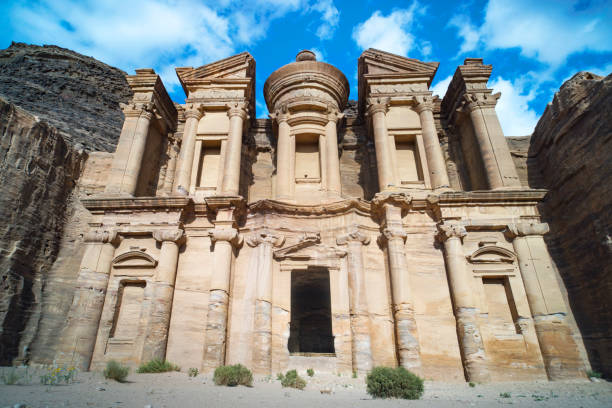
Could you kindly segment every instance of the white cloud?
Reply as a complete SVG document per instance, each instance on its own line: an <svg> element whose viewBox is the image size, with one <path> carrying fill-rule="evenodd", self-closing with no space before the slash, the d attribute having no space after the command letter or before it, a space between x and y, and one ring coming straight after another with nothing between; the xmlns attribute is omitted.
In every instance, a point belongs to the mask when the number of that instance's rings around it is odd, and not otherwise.
<svg viewBox="0 0 612 408"><path fill-rule="evenodd" d="M386 16L382 15L380 11L376 11L365 21L357 25L353 30L352 37L361 49L374 48L400 55L406 56L410 50L414 48L415 44L415 39L410 31L419 5L415 0L408 9L399 9Z"/></svg>
<svg viewBox="0 0 612 408"><path fill-rule="evenodd" d="M475 27L466 16L455 16L448 24L458 28L458 34L462 39L460 54L472 51L481 46L487 49L500 49L519 48L522 55L535 59L555 69L563 64L571 54L588 51L601 52L612 51L612 9L603 2L586 3L577 1L541 0L535 2L531 0L490 0L487 6L483 24L479 27Z"/></svg>
<svg viewBox="0 0 612 408"><path fill-rule="evenodd" d="M321 50L317 48L310 48L310 52L311 51L315 54L317 61L325 62L325 53Z"/></svg>
<svg viewBox="0 0 612 408"><path fill-rule="evenodd" d="M339 16L340 14L338 10L334 5L333 0L319 0L310 8L313 10L321 13L321 23L316 31L316 35L322 40L331 39L339 22Z"/></svg>
<svg viewBox="0 0 612 408"><path fill-rule="evenodd" d="M502 95L497 104L496 109L503 131L506 136L524 136L531 135L539 119L537 113L528 106L529 102L535 99L535 93L533 89L531 92L525 93L523 81L519 79L512 82L499 76L490 82L490 87L494 88L494 92L501 92Z"/></svg>
<svg viewBox="0 0 612 408"><path fill-rule="evenodd" d="M443 98L449 86L452 79L452 75L439 81L429 89L432 91L433 95L437 95L441 98Z"/></svg>

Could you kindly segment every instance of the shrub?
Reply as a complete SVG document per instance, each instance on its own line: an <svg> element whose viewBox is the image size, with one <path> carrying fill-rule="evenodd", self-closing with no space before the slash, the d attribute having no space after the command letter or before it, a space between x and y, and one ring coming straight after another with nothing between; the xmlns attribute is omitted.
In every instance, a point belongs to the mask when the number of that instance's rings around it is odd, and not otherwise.
<svg viewBox="0 0 612 408"><path fill-rule="evenodd" d="M358 374L356 370L353 370L352 374L352 378L358 378Z"/></svg>
<svg viewBox="0 0 612 408"><path fill-rule="evenodd" d="M73 383L76 378L77 372L78 370L74 367L68 367L62 366L54 365L45 367L46 372L42 375L40 377L41 384L46 385L58 385L62 383L69 384Z"/></svg>
<svg viewBox="0 0 612 408"><path fill-rule="evenodd" d="M214 373L213 380L216 385L234 386L241 385L252 387L253 375L249 369L238 363L237 365L223 366L216 368Z"/></svg>
<svg viewBox="0 0 612 408"><path fill-rule="evenodd" d="M306 381L298 375L296 369L290 370L285 374L281 380L281 385L284 387L289 387L299 389L301 390L305 388L306 384Z"/></svg>
<svg viewBox="0 0 612 408"><path fill-rule="evenodd" d="M503 392L505 393L501 393L498 395L502 398L511 398L511 394L508 392Z"/></svg>
<svg viewBox="0 0 612 408"><path fill-rule="evenodd" d="M282 381L284 377L284 375L283 374L279 372L278 374L277 372L277 380Z"/></svg>
<svg viewBox="0 0 612 408"><path fill-rule="evenodd" d="M312 368L308 368L310 369L307 369L307 374L309 377L313 377L314 375L314 370Z"/></svg>
<svg viewBox="0 0 612 408"><path fill-rule="evenodd" d="M599 372L594 370L591 370L587 371L587 376L590 378L602 378L602 374Z"/></svg>
<svg viewBox="0 0 612 408"><path fill-rule="evenodd" d="M137 373L159 373L173 371L180 371L180 367L169 362L165 360L157 359L153 359L146 363L139 365L141 366L137 369Z"/></svg>
<svg viewBox="0 0 612 408"><path fill-rule="evenodd" d="M423 379L412 373L402 367L395 368L383 367L376 367L366 376L367 392L375 398L391 398L414 399L419 399L422 395L424 390Z"/></svg>
<svg viewBox="0 0 612 408"><path fill-rule="evenodd" d="M473 388L474 386L475 388L475 383L473 382L469 382L469 387Z"/></svg>
<svg viewBox="0 0 612 408"><path fill-rule="evenodd" d="M188 376L191 377L195 377L199 374L199 370L196 368L190 368L188 372Z"/></svg>
<svg viewBox="0 0 612 408"><path fill-rule="evenodd" d="M129 372L129 368L122 365L114 360L110 360L107 364L103 374L106 379L112 379L120 383L124 382Z"/></svg>

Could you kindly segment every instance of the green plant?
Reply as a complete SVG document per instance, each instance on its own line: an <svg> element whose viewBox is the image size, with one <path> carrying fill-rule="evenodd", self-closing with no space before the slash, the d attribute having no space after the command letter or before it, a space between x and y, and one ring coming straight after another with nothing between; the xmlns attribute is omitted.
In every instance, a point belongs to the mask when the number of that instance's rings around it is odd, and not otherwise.
<svg viewBox="0 0 612 408"><path fill-rule="evenodd" d="M112 360L107 363L105 370L104 368L103 374L106 379L112 379L120 383L125 382L126 377L129 373L129 368L120 364L116 360Z"/></svg>
<svg viewBox="0 0 612 408"><path fill-rule="evenodd" d="M188 376L191 377L195 377L199 374L199 370L196 368L190 368L188 371Z"/></svg>
<svg viewBox="0 0 612 408"><path fill-rule="evenodd" d="M473 388L473 386L474 388L476 384L472 382L469 382L469 387Z"/></svg>
<svg viewBox="0 0 612 408"><path fill-rule="evenodd" d="M310 369L307 369L307 374L309 377L313 377L314 375L314 370L312 368L308 368Z"/></svg>
<svg viewBox="0 0 612 408"><path fill-rule="evenodd" d="M159 373L173 371L180 371L180 367L165 360L158 359L154 359L147 362L148 363L141 364L137 370L137 373Z"/></svg>
<svg viewBox="0 0 612 408"><path fill-rule="evenodd" d="M237 365L223 366L216 368L214 373L213 380L216 385L234 386L241 385L252 387L253 375L249 369L238 363Z"/></svg>
<svg viewBox="0 0 612 408"><path fill-rule="evenodd" d="M58 385L62 383L69 384L73 383L76 377L78 371L75 367L71 366L70 367L55 365L45 367L45 373L39 377L42 385Z"/></svg>
<svg viewBox="0 0 612 408"><path fill-rule="evenodd" d="M8 367L3 369L0 375L1 382L7 385L11 385L20 384L22 385L31 383L31 375L27 366L23 369L16 367Z"/></svg>
<svg viewBox="0 0 612 408"><path fill-rule="evenodd" d="M508 392L503 392L505 393L501 393L498 395L502 398L511 398L511 394Z"/></svg>
<svg viewBox="0 0 612 408"><path fill-rule="evenodd" d="M277 373L276 379L280 381L282 381L284 377L284 375L283 374L279 372L280 373Z"/></svg>
<svg viewBox="0 0 612 408"><path fill-rule="evenodd" d="M376 367L366 376L367 392L375 398L391 398L414 399L419 399L422 395L424 391L423 379L412 373L402 367L393 368L387 367Z"/></svg>
<svg viewBox="0 0 612 408"><path fill-rule="evenodd" d="M289 387L299 389L301 390L305 388L306 384L306 381L298 375L296 370L289 370L283 377L280 384L284 387Z"/></svg>
<svg viewBox="0 0 612 408"><path fill-rule="evenodd" d="M594 370L591 370L587 371L587 376L590 378L602 378L602 374L599 372Z"/></svg>
<svg viewBox="0 0 612 408"><path fill-rule="evenodd" d="M352 374L352 378L358 378L358 374L356 370L353 370Z"/></svg>

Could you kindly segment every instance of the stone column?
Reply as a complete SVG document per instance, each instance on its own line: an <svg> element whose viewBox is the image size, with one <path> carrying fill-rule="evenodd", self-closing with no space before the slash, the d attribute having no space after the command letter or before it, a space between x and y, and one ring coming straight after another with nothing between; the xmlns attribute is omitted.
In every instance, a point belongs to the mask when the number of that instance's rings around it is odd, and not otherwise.
<svg viewBox="0 0 612 408"><path fill-rule="evenodd" d="M284 237L265 230L256 233L248 237L246 241L249 246L257 248L254 255L257 257L257 274L255 308L254 324L253 357L253 369L255 373L267 374L272 374L272 361L271 357L272 347L272 280L273 268L272 257L273 248L281 246L284 242Z"/></svg>
<svg viewBox="0 0 612 408"><path fill-rule="evenodd" d="M169 230L157 230L153 232L153 238L157 241L161 243L161 248L154 282L153 295L151 300L152 306L152 312L145 339L142 358L141 360L146 362L153 359L165 359L167 341L172 305L179 252L179 248L184 238L182 229L171 229Z"/></svg>
<svg viewBox="0 0 612 408"><path fill-rule="evenodd" d="M115 231L92 231L84 235L85 250L77 280L74 298L67 317L68 321L62 337L56 360L61 363L71 364L83 370L88 370L91 362L109 279L110 270L115 251L115 247L119 240Z"/></svg>
<svg viewBox="0 0 612 408"><path fill-rule="evenodd" d="M292 171L291 166L293 162L293 136L290 135L290 126L288 122L290 115L286 109L279 109L276 113L270 116L275 119L278 125L276 157L276 166L277 170L276 177L276 198L279 200L289 200L292 198L291 189L291 184L295 181L291 179L292 177Z"/></svg>
<svg viewBox="0 0 612 408"><path fill-rule="evenodd" d="M227 113L230 119L228 141L225 163L222 190L222 194L226 195L235 196L239 194L239 186L241 167L242 137L243 123L247 119L247 114L244 103L234 103L229 108Z"/></svg>
<svg viewBox="0 0 612 408"><path fill-rule="evenodd" d="M393 179L393 171L391 161L388 135L385 114L388 109L388 100L375 99L369 102L367 113L371 116L373 129L376 155L379 184L380 191L383 191L396 182Z"/></svg>
<svg viewBox="0 0 612 408"><path fill-rule="evenodd" d="M486 364L486 355L477 316L478 312L469 281L470 277L466 265L466 260L461 240L468 234L463 226L456 224L442 224L438 226L440 231L438 237L444 244L444 252L448 277L453 301L460 347L467 381L480 382L488 382L490 377Z"/></svg>
<svg viewBox="0 0 612 408"><path fill-rule="evenodd" d="M337 237L336 241L338 245L347 245L348 249L348 272L349 298L352 340L352 370L363 374L370 371L373 365L367 299L366 294L365 273L363 261L362 247L369 244L370 237L362 233L354 226L353 226L348 233Z"/></svg>
<svg viewBox="0 0 612 408"><path fill-rule="evenodd" d="M465 104L469 112L477 142L485 169L487 182L490 189L497 189L507 187L520 187L520 181L505 138L502 131L495 109L494 110L499 94L493 95L482 93L464 94Z"/></svg>
<svg viewBox="0 0 612 408"><path fill-rule="evenodd" d="M534 321L535 328L549 380L558 380L570 378L585 377L584 364L573 336L572 330L567 321L567 311L564 299L543 237L550 230L547 223L535 223L521 222L509 225L506 234L512 241L518 260L519 266L526 291L527 298Z"/></svg>
<svg viewBox="0 0 612 408"><path fill-rule="evenodd" d="M424 149L425 150L432 188L436 189L441 188L449 188L450 185L445 161L439 141L435 125L433 113L433 105L431 96L418 96L414 98L416 105L416 110L420 117L423 135Z"/></svg>
<svg viewBox="0 0 612 408"><path fill-rule="evenodd" d="M337 139L337 121L342 118L344 115L331 108L328 112L328 121L325 127L326 156L327 165L328 191L331 195L340 197L341 193L341 185L340 170L339 155Z"/></svg>
<svg viewBox="0 0 612 408"><path fill-rule="evenodd" d="M153 103L137 103L122 106L125 118L118 144L113 158L109 180L105 192L111 194L129 195L133 196L136 192L141 167L146 147L148 137L150 121L153 115L154 106Z"/></svg>
<svg viewBox="0 0 612 408"><path fill-rule="evenodd" d="M214 270L211 278L205 338L205 348L203 366L205 372L211 371L224 364L227 330L228 306L229 302L232 256L233 246L241 245L241 238L235 228L216 228L209 233L214 246Z"/></svg>
<svg viewBox="0 0 612 408"><path fill-rule="evenodd" d="M199 104L187 104L184 114L186 118L178 161L176 167L173 191L177 194L184 195L188 195L190 187L192 170L194 159L196 139L197 130L199 121L203 115L203 107Z"/></svg>

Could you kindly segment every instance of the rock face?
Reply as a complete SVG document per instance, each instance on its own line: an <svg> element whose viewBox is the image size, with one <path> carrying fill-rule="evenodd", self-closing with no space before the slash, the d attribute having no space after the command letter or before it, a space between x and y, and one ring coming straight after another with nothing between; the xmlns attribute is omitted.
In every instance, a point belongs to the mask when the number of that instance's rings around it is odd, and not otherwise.
<svg viewBox="0 0 612 408"><path fill-rule="evenodd" d="M80 144L86 151L114 151L124 118L118 104L128 102L131 92L126 81L124 72L94 59L60 47L46 45L42 47L20 43L13 43L9 48L0 51L0 96L42 119L59 130L68 143L73 145Z"/></svg>
<svg viewBox="0 0 612 408"><path fill-rule="evenodd" d="M57 130L22 110L0 99L0 183L2 190L0 197L0 271L2 278L2 292L0 296L0 365L10 364L18 354L18 345L29 323L37 320L40 316L40 301L46 282L45 277L58 253L69 199L87 154L75 150L65 142Z"/></svg>
<svg viewBox="0 0 612 408"><path fill-rule="evenodd" d="M545 220L550 224L551 232L546 239L553 258L566 285L570 302L576 319L581 330L592 367L608 376L612 376L612 265L612 182L612 130L610 110L612 103L612 74L604 78L585 72L580 72L565 83L560 89L538 123L531 139L528 163L530 186L550 189L542 209Z"/></svg>
<svg viewBox="0 0 612 408"><path fill-rule="evenodd" d="M55 343L69 309L83 251L82 240L90 216L79 200L103 188L104 181L98 179L95 171L86 168L108 168L113 150L121 130L124 116L118 104L129 101L131 93L123 72L89 57L55 46L37 46L14 43L8 49L0 50L0 179L0 214L0 273L2 277L2 291L0 295L0 364L31 362L52 363L55 350ZM95 149L103 152L86 154ZM86 159L92 166L85 167Z"/></svg>

